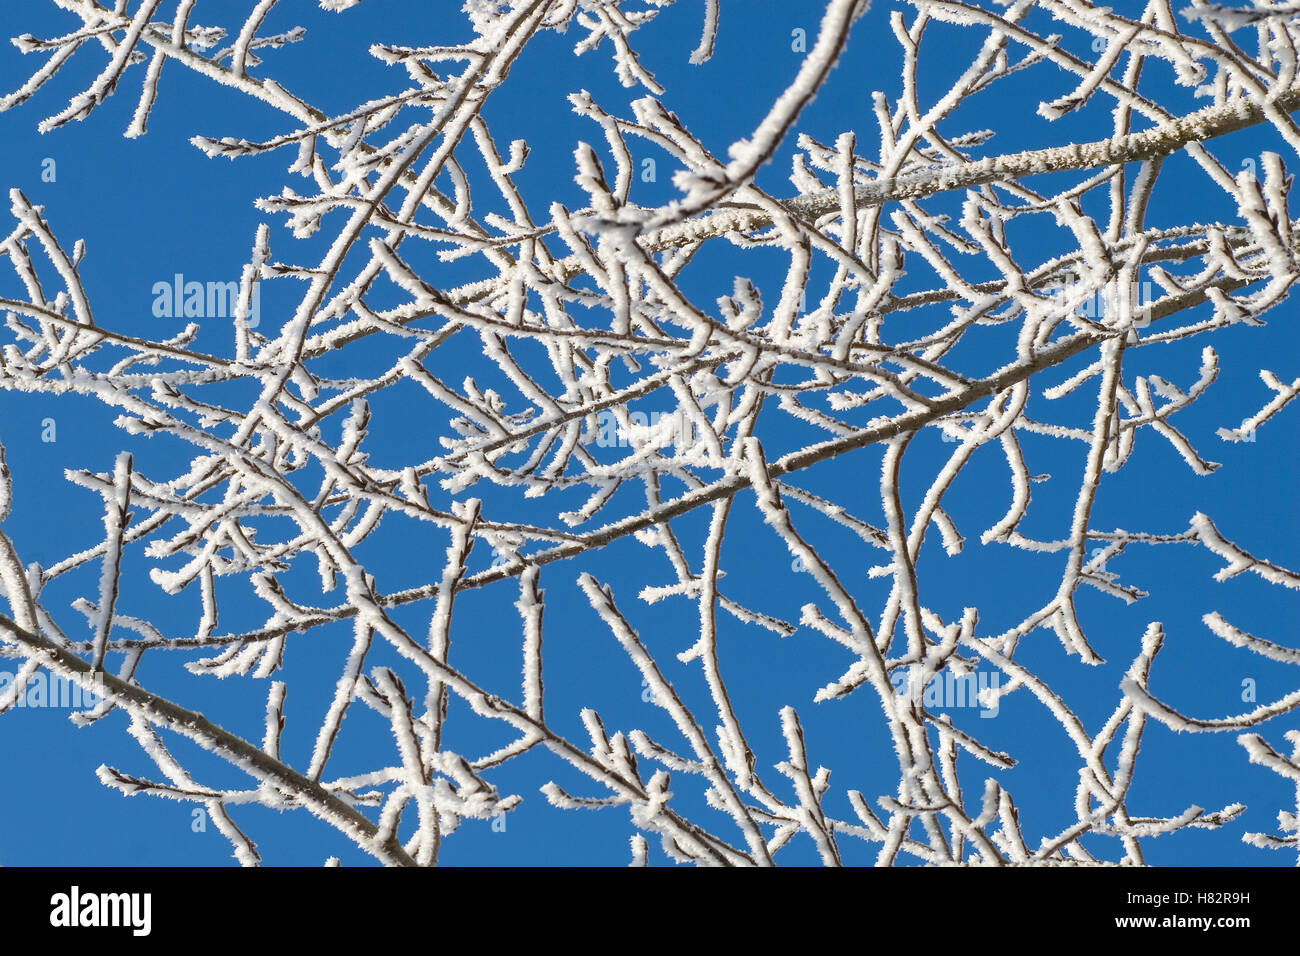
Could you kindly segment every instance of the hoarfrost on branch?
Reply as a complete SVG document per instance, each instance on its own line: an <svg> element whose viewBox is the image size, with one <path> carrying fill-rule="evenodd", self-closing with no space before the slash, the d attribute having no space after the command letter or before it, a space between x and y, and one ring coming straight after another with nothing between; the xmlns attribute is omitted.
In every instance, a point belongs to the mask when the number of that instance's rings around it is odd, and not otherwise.
<svg viewBox="0 0 1300 956"><path fill-rule="evenodd" d="M746 6L684 0L467 0L468 43L369 48L404 86L331 116L273 77L276 50L310 40L304 28L269 32L277 0L224 4L180 0L50 0L67 19L62 35L13 39L35 66L0 108L44 109L40 132L88 121L110 95L139 98L125 135L143 137L174 73L221 85L275 114L284 132L260 141L205 131L191 142L212 157L283 156L290 176L265 197L224 349L197 350L198 324L161 339L126 334L96 320L95 305L115 290L82 286L77 225L11 190L0 385L7 391L87 396L114 410L124 451L100 470L68 470L68 481L103 497L103 540L43 568L0 532L0 654L19 662L19 678L0 698L10 709L37 668L102 689L104 702L74 718L89 724L120 710L156 775L100 767L106 786L203 805L244 865L262 857L237 821L242 805L305 809L385 864L433 865L463 819L492 820L539 793L566 812L622 807L630 814L632 863L649 862L651 840L673 861L770 866L792 840L807 840L828 866L864 843L879 864L1142 864L1147 841L1179 830L1229 825L1245 807L1130 806L1143 737L1153 720L1179 731L1234 731L1249 761L1300 785L1300 737L1285 755L1251 728L1300 706L1300 689L1228 717L1203 717L1158 695L1162 623L1128 636L1133 661L1102 723L1022 661L1022 645L1053 638L1075 668L1102 662L1076 597L1085 585L1126 604L1146 596L1105 566L1127 548L1205 548L1225 564L1218 581L1247 572L1296 590L1300 575L1230 539L1199 509L1183 526L1131 531L1097 525L1094 505L1140 444L1166 446L1197 476L1219 469L1176 423L1220 375L1213 338L1228 327L1261 325L1300 275L1287 165L1300 153L1297 5L1262 1L1246 8L1152 0L1121 13L1081 0L910 0L870 42L900 73L871 77L874 127L813 135L803 117L854 43L865 0L809 1L807 50L750 132L719 153L684 126L652 67L666 56L706 64ZM607 56L629 100L609 103L582 89L567 104L592 130L571 148L579 209L517 182L530 150L484 103L534 68L521 55L556 33L588 64ZM982 742L984 724L927 707L921 689L980 667L1000 676L979 699L1032 698L1078 766L1069 825L1055 828L1016 803L1001 776L1017 759ZM552 629L616 643L676 732L673 740L548 706L546 652ZM791 700L757 729L732 698L721 634L737 627L778 640L802 630L837 644L845 662L814 696ZM928 534L949 554L1020 549L1060 574L1050 593L989 581L1023 605L1015 623L989 630L977 605L944 617ZM199 680L239 678L255 686L263 739L239 736L135 678L142 660L175 659ZM489 685L457 664L456 644L474 631L461 600L482 587L508 595L518 612L520 687ZM1041 74L1041 119L1092 118L1096 138L1001 153L987 121L998 89L1026 70ZM805 716L840 699L869 704L850 713L892 743L897 772L868 762L839 767L834 787ZM351 628L332 703L322 713L300 708L278 671L326 628ZM1086 450L1071 507L1038 523L1061 530L1051 541L1029 533L1033 451L1045 441ZM1225 221L1148 225L1166 164L1178 161L1237 211ZM123 556L135 552L162 593L199 592L200 617L178 634L134 616ZM401 386L443 442L436 454L366 442L387 391ZM1004 469L1006 512L989 526L960 528L948 495L973 461ZM441 536L422 585L393 590L366 562L367 546L398 548L417 525ZM806 572L810 598L795 622L738 595L740 579L762 564ZM723 247L739 268L750 256L782 256L784 276L773 282L737 272L714 301L700 298L692 261L707 247ZM1262 367L1258 411L1218 435L1235 443L1280 428L1300 381ZM365 773L334 773L330 757L361 707L383 720ZM648 143L676 161L673 201L639 204L634 150ZM529 751L547 751L575 792L542 778L531 793L501 793L493 776ZM611 545L644 551L642 592L615 593L588 557ZM212 784L184 767L173 738L188 738L247 775L244 788ZM1204 625L1241 652L1296 666L1300 651L1244 632L1216 611ZM646 603L693 605L699 632L647 637ZM1199 361L1174 382L1149 371L1151 353L1186 339L1202 339ZM703 31L648 51L657 15L691 6ZM1215 147L1251 127L1277 142L1240 172ZM45 86L70 60L97 62L92 82L63 106ZM223 631L217 610L225 601L261 602L266 620L253 630ZM465 339L481 345L482 365L456 383L438 350ZM1297 812L1282 810L1280 834L1247 834L1254 846L1300 852ZM86 569L86 591L71 609L42 600L52 581ZM285 720L320 722L311 754L280 751ZM270 284L293 287L297 305L252 319L253 297ZM958 34L981 43L965 61L926 55L932 37ZM588 617L551 621L545 592L582 594ZM757 518L769 552L729 546L728 525ZM809 477L842 467L838 501L813 493ZM844 531L873 555L865 565L823 542ZM23 507L0 457L0 519ZM137 437L165 434L193 448L188 463ZM759 186L795 144L786 192ZM328 237L323 258L298 261L294 239ZM686 664L707 692L688 695L668 675ZM485 752L473 721L495 726L506 743ZM305 589L288 571L310 560L320 585ZM388 349L384 369L346 359ZM939 468L916 448L943 438ZM1047 233L1073 250L1043 258ZM444 265L479 276L451 285ZM357 1L321 0L340 17ZM779 730L781 748L750 745ZM415 607L428 632L408 628Z"/></svg>

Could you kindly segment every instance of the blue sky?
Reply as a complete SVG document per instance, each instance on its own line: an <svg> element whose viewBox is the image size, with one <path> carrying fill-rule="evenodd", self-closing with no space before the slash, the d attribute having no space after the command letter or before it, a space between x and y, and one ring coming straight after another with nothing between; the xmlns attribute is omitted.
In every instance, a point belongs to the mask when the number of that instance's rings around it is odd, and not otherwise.
<svg viewBox="0 0 1300 956"><path fill-rule="evenodd" d="M0 116L0 181L38 203L61 241L86 240L83 277L100 325L136 335L169 336L183 323L153 314L154 284L179 274L202 282L237 279L259 223L269 221L274 259L313 262L333 237L334 215L312 239L295 241L280 219L256 211L253 199L305 184L287 170L289 151L239 160L209 159L187 141L194 134L262 139L291 129L288 119L169 62L146 137L124 140L143 67L132 68L111 98L86 120L43 135L34 130L103 68L101 51L86 49L30 103ZM1198 510L1244 548L1288 568L1300 565L1295 498L1294 408L1265 425L1255 443L1227 444L1214 434L1252 414L1273 396L1257 378L1261 366L1290 381L1298 351L1292 316L1284 303L1264 327L1235 326L1206 339L1138 350L1130 374L1159 374L1183 387L1195 380L1204 343L1219 352L1221 373L1209 396L1176 420L1218 472L1198 478L1160 437L1142 434L1130 465L1103 480L1094 526L1179 534ZM1109 567L1151 595L1130 606L1085 587L1077 596L1082 623L1106 665L1085 668L1045 629L1024 640L1018 658L1052 682L1093 730L1109 716L1147 623L1161 620L1168 636L1151 680L1155 694L1202 717L1244 712L1243 682L1253 680L1260 703L1295 690L1295 671L1229 647L1203 627L1200 616L1214 610L1245 631L1288 645L1295 597L1251 574L1215 583L1222 561L1201 547L1131 547ZM118 794L95 781L100 763L156 779L158 772L128 736L120 713L84 730L48 707L0 715L0 861L6 865L227 865L231 849L212 825L196 833L193 805ZM622 608L685 699L710 709L698 667L674 659L698 634L694 603L678 598L648 606L634 598L642 586L676 580L664 557L629 538L582 559L544 569L548 719L572 740L584 740L579 709L596 707L610 730L636 727L676 744L671 722L644 699L640 677L576 587L580 570L611 584ZM805 627L786 639L721 616L721 657L740 716L765 772L785 756L777 710L797 707L813 763L834 769L827 807L849 820L848 788L873 796L894 790L893 757L876 702L864 693L817 705L812 695L851 663L841 650ZM135 438L112 426L113 413L85 399L0 392L0 434L14 478L15 510L4 526L24 560L48 564L101 540L102 501L63 480L64 469L110 472L118 450L132 450L139 470L159 480L182 470L189 452L174 438ZM661 100L718 155L753 128L801 65L791 31L815 32L823 3L750 0L725 5L714 59L691 67L702 5L682 0L642 31L641 57L668 91ZM1248 760L1232 734L1181 735L1149 723L1129 812L1157 817L1245 802L1248 812L1220 831L1194 830L1145 842L1148 862L1160 865L1276 865L1293 860L1242 844L1244 831L1275 832L1277 810L1294 808L1294 787ZM306 26L306 41L266 53L258 70L330 113L401 88L406 74L365 54L370 43L446 44L469 38L458 3L368 0L338 16L305 2L280 4L262 32ZM607 46L574 58L574 38L545 33L533 41L483 112L500 146L523 137L533 152L516 180L538 218L552 201L583 206L571 159L578 139L604 150L600 129L570 111L566 95L585 87L606 110L628 116L631 92L615 80ZM1055 592L1064 558L978 544L979 533L1006 512L1010 491L1004 459L990 447L964 473L945 504L970 546L954 558L927 540L920 569L931 607L948 621L978 603L984 635L1010 627ZM625 810L559 812L537 790L549 778L575 794L604 795L551 755L535 751L490 775L500 791L524 796L503 830L470 820L445 843L445 864L624 864L632 829ZM1077 760L1059 728L1035 701L1017 693L991 719L965 722L992 748L1014 753L1021 765L998 778L1015 796L1026 832L1035 839L1072 823ZM897 95L899 60L887 16L902 5L877 1L855 27L848 52L796 127L829 145L843 129L858 129L860 150L872 146L872 89ZM798 573L746 493L733 510L723 565L730 597L791 621L819 595L809 576ZM961 115L964 129L994 128L990 149L1005 152L1107 135L1108 114L1096 111L1052 125L1034 114L1038 102L1067 92L1070 79L1041 69L981 95ZM484 687L517 697L520 665L514 583L496 584L458 599L452 662ZM290 685L284 754L303 766L351 639L346 623L290 638L282 679ZM265 680L196 678L160 654L141 667L140 682L251 739L260 739ZM233 812L270 864L366 863L370 859L309 815L247 807ZM376 397L369 451L385 467L434 454L447 417L411 385ZM1065 535L1087 446L1024 437L1031 472L1045 473L1022 531L1046 539ZM429 528L395 524L360 554L386 591L421 583L440 573L445 537ZM787 254L719 244L700 253L681 284L699 303L710 303L744 273L775 302ZM808 470L796 482L879 523L880 448L867 448ZM1234 218L1234 211L1184 156L1171 158L1149 214L1152 225ZM851 535L806 513L796 513L874 619L888 594L888 581L865 574L881 557ZM199 610L193 589L169 598L150 582L139 548L125 561L122 612L152 619L171 635L190 633ZM373 748L393 749L384 722L357 705L332 767L337 774L370 765ZM975 45L953 28L935 26L924 42L934 71L921 75L922 98L938 94ZM582 492L527 503L507 489L475 487L486 513L544 522L583 499ZM950 449L932 428L914 441L905 461L904 503L914 506ZM2 34L57 35L75 22L42 3L5 5ZM94 593L97 566L51 585L46 604L70 634L84 623L68 602ZM454 339L428 361L438 375L492 377L475 339ZM507 741L454 701L448 721L455 747L477 754ZM633 139L635 160L656 159L656 181L634 183L632 199L647 206L673 198L670 158ZM1213 146L1228 165L1282 146L1266 131L1246 131ZM1030 413L1087 427L1092 391L1049 405L1036 395ZM282 279L263 287L261 323L276 328L302 287ZM19 87L42 56L0 48L0 93ZM222 611L222 630L259 625L265 612L232 587ZM320 360L327 375L371 367L387 353L366 344ZM763 437L770 458L811 438L773 411ZM215 784L241 777L192 746L176 744L193 774ZM793 135L758 180L772 195L788 196ZM480 262L435 263L424 277L442 288L483 276ZM991 334L964 356L977 371L1007 362L1008 342ZM232 329L220 320L206 321L195 348L229 355ZM708 517L699 513L673 526L697 561ZM424 603L394 613L412 634L424 633L430 608ZM1260 729L1276 748L1299 722L1293 713ZM694 781L680 779L679 805L708 814ZM812 841L796 838L779 859L814 864ZM842 841L847 863L871 863L876 847ZM986 766L965 766L967 795L979 794ZM1060 252L1061 234L1043 230L1041 259ZM300 565L283 578L310 588L315 569ZM1085 363L1078 359L1043 382L1054 385ZM1178 111L1201 105L1170 88ZM1115 842L1092 838L1097 854L1113 854ZM471 566L485 567L492 556L480 545ZM824 285L831 269L823 260L813 278ZM639 510L633 490L617 513ZM41 440L52 418L58 439ZM398 664L381 652L369 664Z"/></svg>

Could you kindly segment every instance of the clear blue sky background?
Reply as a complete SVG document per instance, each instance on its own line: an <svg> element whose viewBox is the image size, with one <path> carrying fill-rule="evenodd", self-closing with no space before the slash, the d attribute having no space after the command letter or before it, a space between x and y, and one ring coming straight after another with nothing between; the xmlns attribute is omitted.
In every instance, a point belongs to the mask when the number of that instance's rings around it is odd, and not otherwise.
<svg viewBox="0 0 1300 956"><path fill-rule="evenodd" d="M334 234L337 215L311 240L299 241L251 205L256 197L309 186L286 172L290 151L233 162L209 159L187 142L194 133L260 139L292 129L290 120L169 62L146 138L124 140L144 67L129 70L114 96L86 121L40 136L35 124L60 109L104 66L101 50L89 47L28 105L0 116L0 181L41 204L57 236L88 244L81 271L100 325L139 335L170 336L183 322L152 315L153 285L178 273L199 281L237 279L258 222L271 221L274 259L312 263ZM1210 339L1140 351L1128 374L1159 374L1184 387L1196 379L1201 345L1216 347L1223 370L1209 397L1175 421L1220 471L1197 478L1164 440L1144 431L1129 467L1104 479L1093 525L1177 534L1199 509L1242 546L1287 567L1300 566L1294 498L1294 408L1264 427L1255 444L1226 445L1214 429L1234 426L1273 397L1256 376L1261 365L1290 381L1298 354L1291 307L1282 305L1265 328L1235 327ZM1087 669L1044 630L1025 640L1019 658L1051 681L1094 731L1119 702L1118 685L1150 620L1163 621L1168 637L1151 685L1159 696L1201 717L1243 712L1242 681L1255 680L1259 702L1293 691L1297 672L1223 645L1199 621L1213 609L1247 632L1292 645L1294 597L1250 574L1216 584L1220 560L1193 545L1130 549L1109 567L1152 596L1129 607L1086 587L1077 597L1086 632L1107 664ZM228 864L231 850L214 827L194 833L192 805L123 796L94 780L100 763L155 779L160 775L127 736L121 714L79 731L57 710L18 709L0 718L0 863L21 864ZM641 586L675 580L664 558L628 538L583 561L546 568L547 715L556 728L581 742L580 707L596 707L610 731L638 727L676 746L672 725L642 697L640 678L576 588L579 569L607 582L676 687L707 716L707 695L697 668L674 660L698 633L693 603L679 599L648 606L634 599ZM806 628L784 640L721 616L722 657L738 710L768 780L785 755L776 711L791 703L802 717L811 761L834 769L827 808L851 820L845 790L892 793L895 764L875 701L862 694L815 706L812 694L848 666L842 651ZM171 438L134 439L112 426L113 414L89 401L0 392L0 432L14 476L16 509L5 525L24 560L49 565L101 538L101 500L63 481L64 468L109 472L118 449L134 451L138 469L158 480L180 472L189 452ZM662 101L717 153L752 129L799 68L791 31L815 34L822 2L726 2L714 60L690 67L703 5L683 0L638 34L643 61L668 90ZM1231 826L1145 842L1153 864L1288 864L1294 859L1243 845L1243 831L1275 832L1277 809L1294 809L1294 789L1269 771L1249 765L1233 734L1182 736L1150 723L1128 809L1135 815L1174 816L1193 803L1213 811L1238 800L1250 809ZM259 69L325 111L338 112L402 87L406 75L365 54L372 42L415 45L467 40L465 19L452 2L369 0L339 16L303 2L280 4L261 32L307 26L306 41L269 52ZM501 149L523 137L533 151L517 180L538 219L552 200L582 206L571 155L579 138L605 149L599 128L569 112L566 94L585 87L605 109L627 116L630 94L614 80L607 46L575 59L570 37L547 33L534 40L483 111ZM993 447L979 455L945 502L970 546L953 559L928 540L922 560L923 599L948 621L976 603L984 635L1008 628L1054 593L1065 557L978 546L979 533L1005 513L1011 492L1002 455ZM623 864L631 828L625 811L557 812L536 789L549 778L575 793L605 796L547 753L535 752L491 775L500 790L525 797L501 833L470 820L444 846L446 864ZM1022 763L999 778L1014 794L1030 842L1071 823L1078 762L1060 729L1034 700L1018 693L991 719L954 718ZM900 5L879 0L855 28L848 53L797 127L825 144L854 128L865 151L874 142L870 92L882 88L897 102L899 59L887 16ZM818 595L742 494L730 520L723 589L737 600L791 620ZM1004 152L1109 134L1108 115L1093 113L1052 126L1035 115L1036 104L1070 89L1069 77L1040 69L973 100L960 129L995 128L990 150ZM505 582L459 599L452 661L490 690L517 698L520 667L514 585ZM290 684L284 754L303 767L351 638L345 625L290 639L283 678ZM175 656L156 655L140 668L141 683L259 741L266 682L190 677ZM273 864L365 863L369 859L309 815L239 807L233 815ZM414 388L375 399L371 459L387 467L433 454L447 416ZM1031 472L1053 475L1037 485L1024 532L1047 540L1065 535L1087 446L1024 437ZM362 554L386 591L430 580L441 569L444 537L394 522ZM771 250L745 254L728 245L700 253L682 285L703 304L730 290L734 274L750 275L773 303L786 254ZM862 450L798 476L798 482L879 524L879 449ZM1235 216L1187 159L1175 157L1150 210L1153 226ZM865 576L881 555L834 526L794 512L875 619L889 582ZM139 549L127 561L121 611L154 620L170 635L193 633L198 594L169 598L147 580ZM331 767L340 774L392 759L391 739L382 723L357 705ZM922 97L940 94L982 38L936 25L925 41L933 72L922 76ZM0 34L58 35L76 22L41 3L7 4L0 11ZM498 489L475 488L487 515L552 522L581 495L525 504ZM933 433L917 437L905 461L906 503L913 506L950 449ZM428 363L446 381L471 373L495 385L474 340L443 348ZM47 604L71 634L83 625L67 602L94 593L97 565L50 588ZM506 741L453 703L448 744L472 756ZM657 182L636 182L631 198L646 205L672 198L668 157L633 139L636 159L657 159ZM1057 404L1034 398L1030 415L1088 427L1092 389ZM262 331L278 327L302 286L284 279L262 291ZM367 345L326 357L320 367L335 375L370 370L388 354ZM1249 132L1214 147L1231 164L1281 146L1267 132ZM0 89L15 90L43 59L0 48ZM771 454L812 438L771 410L761 433ZM428 256L424 278L444 288L483 275L475 261L440 266ZM220 629L259 625L264 611L232 588ZM176 744L198 779L216 783L240 778L192 747ZM965 371L986 371L1009 360L1009 341L989 334ZM774 195L787 196L792 137L759 180ZM221 319L206 322L197 348L230 353L232 330ZM681 521L680 538L698 562L704 515ZM415 635L425 632L427 604L395 615ZM1261 732L1279 749L1295 715L1267 723ZM780 859L815 863L811 841L797 839ZM847 862L870 863L876 848L843 840ZM694 781L674 780L683 808L702 806ZM989 767L966 764L964 787L977 796ZM1034 264L1059 251L1060 235L1045 233ZM315 568L304 564L284 581L311 589ZM638 492L624 490L614 513L639 510ZM1197 107L1186 91L1170 91L1177 109ZM46 418L56 420L57 442L40 441ZM44 159L55 160L56 181L41 181ZM217 8L247 4L198 4L201 23ZM1087 845L1109 857L1115 846L1096 839ZM478 548L475 569L492 558Z"/></svg>

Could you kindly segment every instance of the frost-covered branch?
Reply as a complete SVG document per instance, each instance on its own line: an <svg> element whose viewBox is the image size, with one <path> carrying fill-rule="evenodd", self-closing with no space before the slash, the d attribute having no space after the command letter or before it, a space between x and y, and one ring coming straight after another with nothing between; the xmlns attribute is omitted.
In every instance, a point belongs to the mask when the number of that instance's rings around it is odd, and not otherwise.
<svg viewBox="0 0 1300 956"><path fill-rule="evenodd" d="M271 858L271 841L237 821L245 805L308 809L384 864L436 865L465 820L496 821L530 796L497 791L502 766L532 769L554 812L628 811L631 860L767 866L802 851L825 864L1030 865L1144 863L1150 839L1232 824L1243 806L1139 808L1142 745L1155 722L1179 730L1242 729L1294 713L1300 689L1228 718L1195 718L1155 666L1166 624L1114 627L1090 599L1143 608L1143 582L1114 566L1136 551L1198 543L1226 562L1218 583L1247 571L1294 591L1300 576L1229 541L1196 503L1190 525L1129 530L1107 524L1117 473L1168 459L1196 479L1233 468L1205 458L1203 418L1222 390L1223 330L1246 339L1275 315L1300 275L1299 230L1288 200L1300 139L1294 4L1175 9L1157 0L1125 14L1081 0L912 0L910 12L825 0L787 81L741 138L725 144L675 113L670 57L699 70L726 55L731 8L704 0L689 37L673 37L659 14L681 0L466 0L464 42L411 46L399 19L367 51L393 78L332 113L274 77L278 55L329 20L272 0L220 5L201 0L50 0L55 32L13 41L36 65L0 109L33 109L72 60L86 64L78 90L34 129L100 122L112 96L139 82L126 135L150 143L150 119L181 70L248 105L258 122L223 130L201 109L187 147L232 163L285 159L285 174L247 202L259 219L221 323L175 298L185 328L151 336L118 322L113 289L83 277L75 211L47 209L15 188L4 235L0 388L54 402L85 398L109 410L122 446L111 460L78 448L64 475L102 502L102 524L51 562L25 560L22 487L0 449L0 653L21 663L0 709L14 708L40 668L103 691L104 701L73 716L99 733L118 719L158 772L102 768L99 779L120 791L202 804L244 865ZM539 172L520 120L484 105L568 48L574 56L610 55L619 95L576 90L545 117L563 166ZM1018 750L988 717L1004 706L1033 708L1052 728L1078 776L1065 824L1010 788ZM1131 664L1103 721L1021 649L1042 639L1083 675L1116 646ZM250 711L259 746L140 683L179 662L184 682L220 678L232 711ZM574 635L623 655L647 712L609 701L610 687L558 685ZM862 116L829 118L810 107L844 75L887 58ZM1221 439L1249 443L1291 414L1300 379L1260 371L1274 398ZM951 561L1010 557L1046 574L980 582L969 601L953 601ZM892 747L893 759L820 766L854 742L824 733L830 710ZM283 676L297 654L335 655L317 714ZM1246 633L1215 612L1204 621L1226 643L1279 665L1297 663L1297 650ZM1001 149L1021 131L1002 115L1019 83L1039 97L1032 149ZM254 782L220 786L191 766L175 735L211 750ZM1249 760L1291 779L1298 760L1244 734ZM779 689L776 709L757 720L743 688L751 669ZM797 634L818 672L806 687L773 647ZM645 148L673 169L669 199L636 175ZM480 600L513 605L507 637L482 625ZM1295 814L1282 812L1282 836L1246 835L1258 847L1295 846ZM485 646L517 676L479 680ZM310 725L304 754L281 739L288 721ZM658 617L660 603L686 607L690 634ZM362 767L340 766L353 737L368 737ZM1245 130L1274 147L1240 164ZM157 609L192 596L185 624ZM346 24L349 2L319 4Z"/></svg>

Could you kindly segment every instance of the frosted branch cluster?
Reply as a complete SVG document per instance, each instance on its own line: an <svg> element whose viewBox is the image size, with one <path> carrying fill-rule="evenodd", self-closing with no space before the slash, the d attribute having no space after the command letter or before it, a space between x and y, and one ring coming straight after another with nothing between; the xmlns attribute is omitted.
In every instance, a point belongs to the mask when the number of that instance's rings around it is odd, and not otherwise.
<svg viewBox="0 0 1300 956"><path fill-rule="evenodd" d="M192 144L222 162L274 152L288 168L282 189L255 199L262 216L222 340L200 322L152 339L115 330L95 313L115 290L83 285L77 224L10 190L0 388L91 399L113 410L127 452L67 480L103 500L102 540L42 568L0 531L0 653L21 667L0 708L11 708L37 669L101 688L104 701L75 720L121 719L155 771L100 768L106 786L203 805L245 865L262 859L240 807L304 808L385 864L432 865L463 820L491 820L540 795L567 812L624 807L632 822L631 860L770 866L792 840L808 840L828 866L864 843L878 864L1139 864L1152 837L1230 824L1245 807L1129 806L1144 735L1153 720L1180 731L1234 731L1251 762L1300 785L1300 738L1283 754L1253 727L1300 707L1300 688L1235 715L1205 718L1158 696L1163 624L1126 636L1133 662L1100 723L1023 660L1022 647L1047 640L1070 669L1102 663L1082 588L1131 605L1146 595L1106 566L1127 548L1208 549L1227 578L1249 572L1294 591L1300 575L1224 536L1209 513L1139 532L1097 525L1093 505L1141 446L1169 448L1197 476L1219 469L1178 420L1214 390L1223 330L1261 324L1300 276L1288 167L1300 153L1297 4L1219 5L1152 0L1120 12L1081 0L913 0L872 37L874 126L812 134L802 117L857 42L865 0L808 3L806 48L750 133L718 153L680 121L654 61L708 62L746 6L684 0L465 0L470 40L449 46L371 46L397 88L331 116L273 77L277 50L311 40L306 29L270 30L277 0L49 0L67 19L64 34L13 40L35 66L0 109L42 110L41 132L94 121L109 95L138 101L125 135L144 136L174 74L227 87L284 130L267 140L195 134ZM590 68L612 69L632 98L615 104L580 89L568 105L591 129L564 173L584 194L580 207L520 184L531 150L483 105L528 73L523 51L557 33ZM1018 808L1005 774L1019 759L983 741L995 723L928 705L926 687L979 672L981 709L1028 697L1067 753L1050 770L1070 808L1064 828ZM596 708L556 711L544 680L551 629L619 647L675 735L607 724ZM843 661L817 692L757 718L732 693L722 634L754 633L747 655L799 632L832 642ZM1021 606L1013 622L975 606L943 613L942 562L968 548L1024 552L1053 575L1051 592L990 581L986 592ZM485 680L458 665L457 643L475 638L465 595L486 587L517 608L518 685ZM263 737L239 736L136 678L142 662L162 659L256 707ZM1098 135L1000 153L996 89L1039 74L1039 118ZM821 766L806 712L843 699L856 729L892 745L894 765ZM1221 221L1148 224L1173 162L1237 212ZM297 707L285 660L325 652L314 635L350 631L327 708ZM1300 387L1283 369L1259 369L1258 412L1237 423L1221 415L1220 439L1251 442L1287 415ZM1031 505L1037 448L1081 449L1067 508L1039 515ZM178 633L135 616L127 563L146 561L154 589L202 610ZM798 620L787 620L741 584L760 565L810 588ZM1242 653L1298 666L1300 653L1214 614L1204 626ZM638 203L638 151L671 156L674 200ZM616 594L592 556L640 548L645 588ZM394 395L439 445L371 440ZM420 583L394 588L371 563L415 538L439 542L410 556ZM213 752L246 777L235 788L183 765L179 737ZM502 792L498 771L538 750L554 769L528 792ZM666 8L690 6L703 33L641 48ZM63 105L44 87L71 61L96 63L91 83ZM690 635L653 633L647 604L691 607L699 625ZM1275 142L1245 169L1215 153L1243 130ZM1200 352L1172 381L1149 370L1157 352L1195 338ZM986 526L962 527L952 500L976 489L1000 511ZM365 772L336 771L335 746L351 733L371 736ZM1295 807L1252 844L1300 852ZM310 754L280 751L286 720L318 727ZM548 617L546 591L582 596L587 616ZM731 544L729 523L761 521L766 551ZM42 597L65 574L85 585L72 607ZM482 357L472 368L440 360L439 351L470 341ZM938 36L961 37L965 60L926 56ZM0 466L0 519L24 507ZM700 296L728 262L723 294ZM343 18L359 0L320 0ZM260 624L229 629L256 606Z"/></svg>

